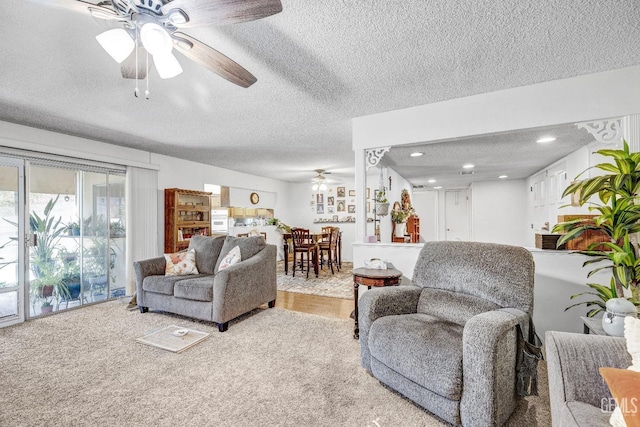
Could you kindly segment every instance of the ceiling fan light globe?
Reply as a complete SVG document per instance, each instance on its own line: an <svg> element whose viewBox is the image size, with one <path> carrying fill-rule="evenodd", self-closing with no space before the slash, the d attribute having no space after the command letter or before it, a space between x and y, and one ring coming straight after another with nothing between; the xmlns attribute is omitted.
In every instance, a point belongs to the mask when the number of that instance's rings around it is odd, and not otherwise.
<svg viewBox="0 0 640 427"><path fill-rule="evenodd" d="M315 191L317 191L319 187L318 184L313 184L312 186L312 190Z"/></svg>
<svg viewBox="0 0 640 427"><path fill-rule="evenodd" d="M323 183L319 186L319 190L322 191L326 191L327 189L327 185Z"/></svg>
<svg viewBox="0 0 640 427"><path fill-rule="evenodd" d="M153 55L154 64L157 70L160 77L164 79L172 78L182 73L183 69L175 56L170 52L163 54L159 54Z"/></svg>
<svg viewBox="0 0 640 427"><path fill-rule="evenodd" d="M105 51L118 63L122 63L131 53L135 47L135 43L127 31L121 28L119 29L112 29L104 32L95 37L96 39Z"/></svg>
<svg viewBox="0 0 640 427"><path fill-rule="evenodd" d="M147 22L141 27L140 36L143 46L150 54L155 56L170 53L173 47L173 43L169 34L162 26L152 22Z"/></svg>

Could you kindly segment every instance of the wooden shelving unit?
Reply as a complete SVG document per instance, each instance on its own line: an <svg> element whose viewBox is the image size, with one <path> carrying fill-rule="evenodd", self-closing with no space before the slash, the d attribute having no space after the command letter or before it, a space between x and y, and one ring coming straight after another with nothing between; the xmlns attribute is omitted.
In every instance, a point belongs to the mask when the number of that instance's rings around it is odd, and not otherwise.
<svg viewBox="0 0 640 427"><path fill-rule="evenodd" d="M410 243L416 243L420 242L420 220L418 216L412 215L407 222L407 234L411 236Z"/></svg>
<svg viewBox="0 0 640 427"><path fill-rule="evenodd" d="M165 190L165 236L164 253L173 253L187 248L189 244L189 239L194 235L210 235L211 225L211 197L212 193L208 192L170 188Z"/></svg>

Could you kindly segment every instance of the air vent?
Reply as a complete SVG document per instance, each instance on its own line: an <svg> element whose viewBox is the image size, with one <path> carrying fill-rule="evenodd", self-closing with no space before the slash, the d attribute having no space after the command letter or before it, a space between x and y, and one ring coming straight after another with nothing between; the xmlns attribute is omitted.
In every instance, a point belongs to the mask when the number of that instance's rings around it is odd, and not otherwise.
<svg viewBox="0 0 640 427"><path fill-rule="evenodd" d="M414 185L416 184L412 185L412 188L417 189L426 188L426 186L424 185Z"/></svg>
<svg viewBox="0 0 640 427"><path fill-rule="evenodd" d="M472 170L464 170L460 172L460 175L473 175L474 173L474 171Z"/></svg>

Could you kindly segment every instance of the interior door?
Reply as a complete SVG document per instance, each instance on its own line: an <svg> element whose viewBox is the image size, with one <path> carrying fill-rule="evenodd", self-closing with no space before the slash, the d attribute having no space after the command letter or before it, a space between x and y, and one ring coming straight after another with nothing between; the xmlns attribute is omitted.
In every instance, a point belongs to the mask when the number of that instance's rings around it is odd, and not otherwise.
<svg viewBox="0 0 640 427"><path fill-rule="evenodd" d="M445 192L445 240L454 240L467 241L470 239L469 226L468 196L468 190L454 190Z"/></svg>
<svg viewBox="0 0 640 427"><path fill-rule="evenodd" d="M20 267L25 265L25 194L24 161L22 160L0 157L0 327L6 326L24 321L25 298L24 291L25 269Z"/></svg>

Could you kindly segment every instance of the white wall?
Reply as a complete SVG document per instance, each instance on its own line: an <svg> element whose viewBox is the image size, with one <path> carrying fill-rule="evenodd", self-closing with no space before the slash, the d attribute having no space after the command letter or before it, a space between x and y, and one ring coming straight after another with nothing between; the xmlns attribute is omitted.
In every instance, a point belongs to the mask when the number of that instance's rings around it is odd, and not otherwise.
<svg viewBox="0 0 640 427"><path fill-rule="evenodd" d="M523 246L528 246L527 215L528 206L527 199L528 188L526 180L515 180L508 180L477 182L472 184L471 223L472 241L490 242Z"/></svg>
<svg viewBox="0 0 640 427"><path fill-rule="evenodd" d="M435 190L416 190L413 194L412 203L415 210L420 219L420 227L421 241L434 241L439 239L438 233L439 219L439 191Z"/></svg>
<svg viewBox="0 0 640 427"><path fill-rule="evenodd" d="M640 112L640 65L616 70L575 77L515 88L361 117L353 118L353 148L356 150L458 138L465 136L484 134L573 122L577 122L636 114Z"/></svg>
<svg viewBox="0 0 640 427"><path fill-rule="evenodd" d="M389 211L393 208L394 202L401 202L401 193L403 189L407 189L413 202L413 190L411 184L395 170L389 167L384 167L384 182L387 189L386 196L390 204ZM392 227L391 216L390 214L380 219L380 241L383 243L390 243L391 241ZM391 189L388 188L389 184L388 177L391 177Z"/></svg>

